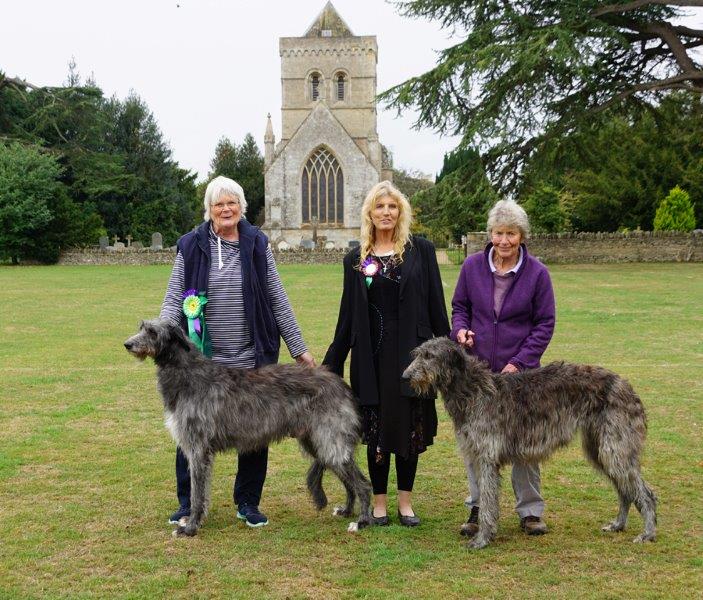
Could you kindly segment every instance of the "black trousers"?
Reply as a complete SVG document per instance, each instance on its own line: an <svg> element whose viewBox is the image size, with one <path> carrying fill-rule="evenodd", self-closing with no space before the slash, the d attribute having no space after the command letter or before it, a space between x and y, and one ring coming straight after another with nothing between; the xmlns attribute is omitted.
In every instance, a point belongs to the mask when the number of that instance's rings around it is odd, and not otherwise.
<svg viewBox="0 0 703 600"><path fill-rule="evenodd" d="M246 454L238 454L238 463L237 472L234 483L233 496L235 505L259 505L266 476L267 469L268 447L263 450ZM176 470L177 494L180 506L190 506L191 482L187 458L178 446L176 454Z"/></svg>
<svg viewBox="0 0 703 600"><path fill-rule="evenodd" d="M367 447L367 458L369 473L373 489L375 495L387 493L387 486L390 467L390 457L391 453L387 452L378 453L370 443ZM418 463L418 454L412 454L405 458L396 454L395 461L398 490L412 492Z"/></svg>

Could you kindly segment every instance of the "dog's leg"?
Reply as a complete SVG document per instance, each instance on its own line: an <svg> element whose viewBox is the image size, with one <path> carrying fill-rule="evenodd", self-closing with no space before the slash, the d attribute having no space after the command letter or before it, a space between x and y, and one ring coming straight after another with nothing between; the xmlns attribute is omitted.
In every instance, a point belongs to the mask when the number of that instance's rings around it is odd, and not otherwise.
<svg viewBox="0 0 703 600"><path fill-rule="evenodd" d="M316 457L308 470L308 472L306 480L308 489L310 493L316 509L321 510L327 506L328 502L326 495L322 486L322 479L324 471L324 466Z"/></svg>
<svg viewBox="0 0 703 600"><path fill-rule="evenodd" d="M619 511L617 517L611 522L602 527L602 531L611 532L617 532L625 530L630 507L632 500L621 491L620 486L613 479L613 482L618 492L619 500Z"/></svg>
<svg viewBox="0 0 703 600"><path fill-rule="evenodd" d="M497 526L499 515L500 474L498 465L484 462L480 462L478 466L479 468L479 485L480 493L479 528L477 533L468 544L468 548L478 549L486 547L495 537L497 530Z"/></svg>
<svg viewBox="0 0 703 600"><path fill-rule="evenodd" d="M210 452L196 452L188 454L188 459L191 476L191 514L185 526L179 526L175 531L176 536L195 536L206 514L209 503L210 489L210 482L214 455Z"/></svg>
<svg viewBox="0 0 703 600"><path fill-rule="evenodd" d="M352 516L356 499L356 492L354 482L354 475L349 463L345 463L341 468L335 471L344 486L346 494L346 501L344 506L335 506L333 513L334 516L347 517Z"/></svg>
<svg viewBox="0 0 703 600"><path fill-rule="evenodd" d="M602 527L602 531L611 532L623 531L626 526L630 507L632 502L633 494L631 485L627 479L618 474L612 460L606 460L610 455L605 453L601 460L601 449L600 432L598 428L590 424L582 429L582 446L585 454L594 467L605 474L610 480L618 493L619 501L619 512L615 519Z"/></svg>
<svg viewBox="0 0 703 600"><path fill-rule="evenodd" d="M341 512L334 512L342 516L348 516L352 514L356 497L358 496L360 503L360 511L358 521L349 524L348 531L354 532L367 526L371 523L371 511L370 507L371 491L371 485L360 470L352 456L348 461L339 467L331 466L330 467L342 482L347 492L347 501Z"/></svg>
<svg viewBox="0 0 703 600"><path fill-rule="evenodd" d="M644 532L634 538L633 542L656 541L656 497L654 493L651 489L645 482L638 470L635 475L636 479L637 491L634 500L634 502L644 521Z"/></svg>

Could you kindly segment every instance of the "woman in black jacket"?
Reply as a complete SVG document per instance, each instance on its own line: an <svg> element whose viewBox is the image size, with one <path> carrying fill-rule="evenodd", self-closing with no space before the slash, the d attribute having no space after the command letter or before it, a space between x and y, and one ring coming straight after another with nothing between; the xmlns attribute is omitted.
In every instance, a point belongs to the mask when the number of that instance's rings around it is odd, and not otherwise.
<svg viewBox="0 0 703 600"><path fill-rule="evenodd" d="M367 446L368 467L374 491L374 524L388 525L387 500L387 482L390 465L390 454L394 454L398 485L398 514L401 525L416 526L421 522L412 509L411 497L419 454L432 444L437 428L437 417L433 397L418 397L401 375L410 362L410 351L432 336L448 336L449 328L441 279L433 245L428 241L410 235L411 209L406 197L387 180L372 187L363 203L360 245L344 257L344 284L336 332L323 363L342 377L345 360L351 348L350 382L359 403L363 426L362 439Z"/></svg>

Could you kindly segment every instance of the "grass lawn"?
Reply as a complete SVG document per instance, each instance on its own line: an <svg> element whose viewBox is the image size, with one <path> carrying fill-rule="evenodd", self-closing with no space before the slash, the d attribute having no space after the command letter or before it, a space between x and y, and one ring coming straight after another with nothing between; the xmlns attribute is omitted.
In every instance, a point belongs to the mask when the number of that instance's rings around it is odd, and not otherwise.
<svg viewBox="0 0 703 600"><path fill-rule="evenodd" d="M603 364L630 379L648 409L649 433L643 463L643 474L659 496L659 540L653 544L630 544L642 523L634 507L627 533L603 534L599 527L616 515L617 501L614 490L584 462L577 442L542 467L548 535L530 539L519 531L507 471L504 478L499 535L493 546L479 552L467 551L457 531L465 516L466 479L446 414L440 407L440 431L434 446L421 457L416 487L415 509L424 521L413 531L396 524L348 535L345 522L313 510L303 483L307 465L292 439L272 448L262 507L271 525L254 531L236 521L231 498L234 454L216 459L210 516L195 539L173 539L166 518L175 507L174 446L163 425L153 363L135 361L121 346L142 318L157 316L170 269L166 267L0 267L2 323L0 410L0 598L463 598L480 597L681 598L700 597L703 589L702 501L703 493L703 264L551 266L558 306L557 332L545 358ZM280 271L309 346L319 362L332 337L342 283L341 266L282 266ZM329 474L324 480L331 503L343 500L342 486ZM448 304L459 267L442 267Z"/></svg>

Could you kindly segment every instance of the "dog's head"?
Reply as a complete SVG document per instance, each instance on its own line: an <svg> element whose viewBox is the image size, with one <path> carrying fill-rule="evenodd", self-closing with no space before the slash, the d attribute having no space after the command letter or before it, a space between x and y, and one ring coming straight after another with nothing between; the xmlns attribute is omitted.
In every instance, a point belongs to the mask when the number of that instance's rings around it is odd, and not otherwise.
<svg viewBox="0 0 703 600"><path fill-rule="evenodd" d="M466 364L465 353L459 344L447 338L441 337L426 341L411 352L412 361L403 373L402 377L408 380L415 391L423 395L437 388L441 388L452 380L454 375L462 372Z"/></svg>
<svg viewBox="0 0 703 600"><path fill-rule="evenodd" d="M174 348L190 351L191 345L180 328L165 319L156 319L152 320L141 321L139 331L124 342L125 349L142 361L148 356L155 359L172 352Z"/></svg>

